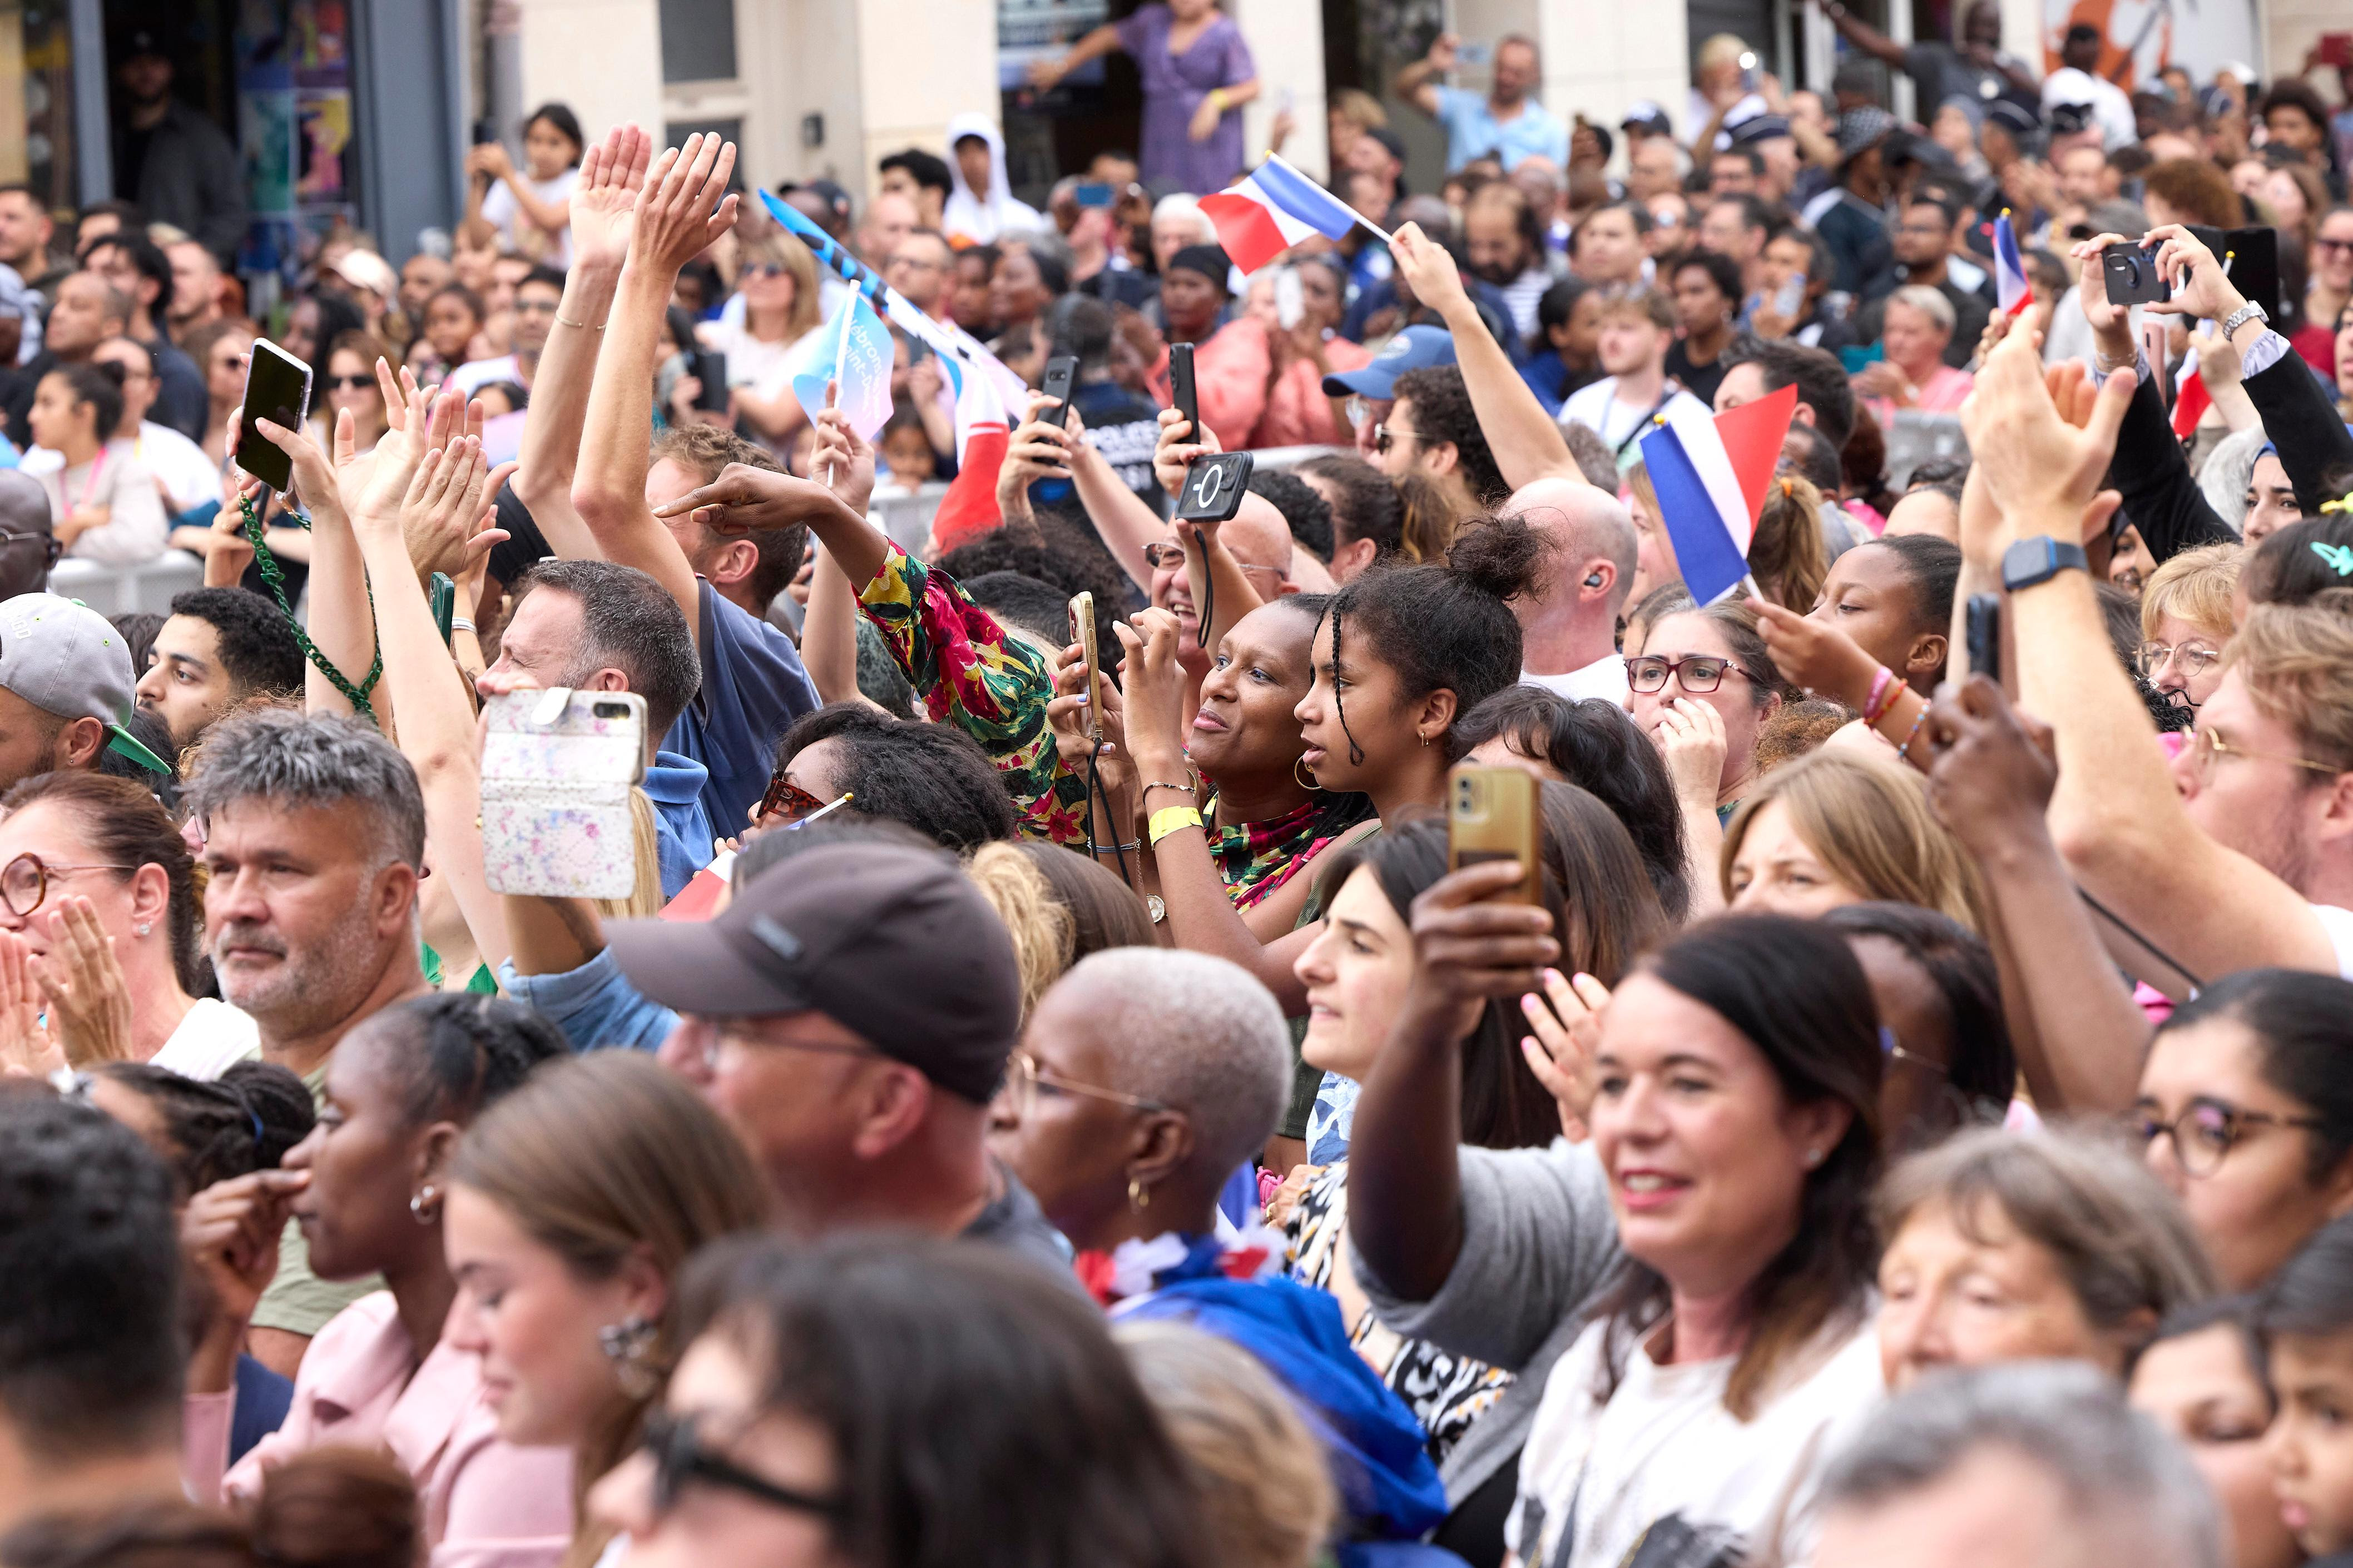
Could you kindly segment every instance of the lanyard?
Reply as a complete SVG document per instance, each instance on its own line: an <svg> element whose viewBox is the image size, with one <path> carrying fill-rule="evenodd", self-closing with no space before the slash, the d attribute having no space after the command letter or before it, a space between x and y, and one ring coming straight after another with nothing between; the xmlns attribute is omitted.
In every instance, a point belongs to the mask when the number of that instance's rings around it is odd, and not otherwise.
<svg viewBox="0 0 2353 1568"><path fill-rule="evenodd" d="M92 505L92 496L103 473L109 452L107 446L102 445L100 452L93 460L90 472L86 479L80 505L85 506Z"/></svg>
<svg viewBox="0 0 2353 1568"><path fill-rule="evenodd" d="M1629 445L1637 439L1669 402L1678 388L1670 381L1656 403L1646 412L1627 435L1617 443L1613 450L1613 457L1621 458Z"/></svg>

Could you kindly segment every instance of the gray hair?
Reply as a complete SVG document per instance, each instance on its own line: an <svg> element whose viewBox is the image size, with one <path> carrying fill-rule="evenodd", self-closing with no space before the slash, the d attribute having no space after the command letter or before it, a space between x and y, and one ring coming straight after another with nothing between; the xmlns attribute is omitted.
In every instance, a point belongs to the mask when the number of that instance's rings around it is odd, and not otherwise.
<svg viewBox="0 0 2353 1568"><path fill-rule="evenodd" d="M1931 1205L1943 1207L1965 1234L1975 1232L1989 1202L2021 1236L2050 1252L2093 1329L2109 1334L2126 1329L2137 1313L2146 1313L2143 1337L2169 1311L2211 1297L2216 1288L2212 1268L2181 1205L2143 1163L2112 1142L2081 1131L2047 1130L2022 1135L1989 1126L1966 1131L1897 1164L1883 1182L1878 1200L1880 1235L1892 1239L1908 1218Z"/></svg>
<svg viewBox="0 0 2353 1568"><path fill-rule="evenodd" d="M1124 946L1094 953L1072 967L1060 984L1092 983L1098 1027L1118 1054L1120 1088L1184 1112L1196 1132L1195 1163L1229 1173L1271 1137L1288 1104L1293 1071L1289 1031L1272 994L1243 968L1227 960L1189 951Z"/></svg>
<svg viewBox="0 0 2353 1568"><path fill-rule="evenodd" d="M1948 334L1955 330L1957 319L1955 308L1949 300L1936 289L1924 285L1909 285L1895 290L1888 296L1887 306L1904 305L1919 311L1929 318Z"/></svg>
<svg viewBox="0 0 2353 1568"><path fill-rule="evenodd" d="M1936 1484L1981 1451L2007 1449L2062 1489L2071 1526L2100 1542L2099 1556L2147 1568L2227 1568L2221 1513L2208 1485L2182 1447L2126 1404L2120 1384L2099 1370L2081 1363L2029 1361L1937 1373L1888 1402L1869 1419L1826 1471L1822 1491L1823 1510L1866 1510Z"/></svg>
<svg viewBox="0 0 2353 1568"><path fill-rule="evenodd" d="M2229 433L2217 441L2207 455L2198 475L2199 489L2217 515L2234 530L2242 532L2247 508L2245 493L2252 483L2254 465L2271 439L2260 423L2245 430Z"/></svg>
<svg viewBox="0 0 2353 1568"><path fill-rule="evenodd" d="M1151 220L1156 226L1162 220L1188 216L1198 226L1201 243L1215 243L1215 229L1207 216L1199 212L1198 197L1187 193L1175 193L1160 198L1152 210Z"/></svg>
<svg viewBox="0 0 2353 1568"><path fill-rule="evenodd" d="M426 834L425 810L417 773L409 762L385 735L360 720L309 715L290 709L266 708L221 721L206 733L195 775L183 791L198 822L206 822L228 805L259 798L280 807L332 807L350 802L358 804L374 822L383 865L396 861L422 868Z"/></svg>
<svg viewBox="0 0 2353 1568"><path fill-rule="evenodd" d="M664 733L700 689L701 668L692 637L678 603L657 580L638 569L607 561L546 558L534 564L524 578L524 590L551 587L573 595L581 604L583 640L561 683L580 688L600 668L617 668L628 678L628 689L646 699L649 729L657 736Z"/></svg>
<svg viewBox="0 0 2353 1568"><path fill-rule="evenodd" d="M1000 250L1017 247L1026 250L1034 257L1041 257L1056 262L1067 275L1076 264L1075 254L1069 243L1059 233L1050 229L1021 228L1008 231L998 236L997 243Z"/></svg>

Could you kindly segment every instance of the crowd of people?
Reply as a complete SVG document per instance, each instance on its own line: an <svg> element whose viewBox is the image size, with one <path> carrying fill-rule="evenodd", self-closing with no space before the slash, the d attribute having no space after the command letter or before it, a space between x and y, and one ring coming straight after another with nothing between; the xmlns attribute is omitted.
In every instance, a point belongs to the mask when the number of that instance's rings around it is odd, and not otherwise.
<svg viewBox="0 0 2353 1568"><path fill-rule="evenodd" d="M1969 7L1957 42L1899 46L1820 0L1852 51L1910 73L1926 124L1899 123L1859 70L1787 94L1729 37L1704 44L1692 101L1605 127L1544 109L1535 45L1496 39L1483 91L1451 81L1471 51L1442 36L1391 96L1446 129L1445 185L1413 195L1379 102L1337 95L1329 189L1372 224L1239 275L1199 200L1241 174L1249 47L1208 0L1171 0L1037 67L1040 89L1117 48L1140 60L1144 142L1020 203L988 119L881 160L871 200L821 180L748 200L722 139L584 127L557 103L467 162L473 193L448 258L333 235L270 337L313 369L313 407L290 428L239 406L257 324L204 243L116 202L61 222L0 189L0 325L24 329L0 401L20 461L0 476L0 1564L1117 1563L1144 1568L1691 1568L2122 1560L2158 1568L2275 1568L2353 1552L2353 226L2345 123L2297 77L2117 86L2080 29L2048 75L2000 53L1994 7ZM562 689L643 719L624 833L601 841L627 897L518 892L484 731ZM1788 392L1795 409L1732 594L1693 593L1643 435ZM866 297L892 321L889 417L806 400L804 341ZM174 548L202 555L206 586L114 621L47 589L62 555L128 565ZM1532 862L1455 855L1444 807L1464 764L1533 779ZM1228 521L1170 521L1195 463L1247 448L1261 460ZM975 432L963 377L1039 386L997 448ZM1889 479L1894 437L1943 418L1966 445ZM2007 209L2032 292L2003 307L1993 220ZM2116 252L2163 279L2157 300L2111 299ZM912 540L880 508L962 491ZM290 466L282 494L235 461L257 437Z"/></svg>

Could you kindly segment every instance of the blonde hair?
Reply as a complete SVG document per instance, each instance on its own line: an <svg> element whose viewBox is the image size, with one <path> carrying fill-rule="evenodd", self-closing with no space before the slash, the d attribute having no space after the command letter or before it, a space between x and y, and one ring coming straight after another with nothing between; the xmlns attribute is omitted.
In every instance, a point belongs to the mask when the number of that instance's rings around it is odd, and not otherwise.
<svg viewBox="0 0 2353 1568"><path fill-rule="evenodd" d="M1342 118L1366 131L1384 128L1388 125L1388 116L1379 100L1361 89L1343 88L1335 90L1331 96L1331 109Z"/></svg>
<svg viewBox="0 0 2353 1568"><path fill-rule="evenodd" d="M1075 947L1075 925L1071 912L1055 896L1046 879L1027 856L1008 842L994 842L980 847L965 865L965 874L1003 921L1012 938L1022 992L1022 1016L1025 1021L1047 989L1071 966Z"/></svg>
<svg viewBox="0 0 2353 1568"><path fill-rule="evenodd" d="M755 262L780 265L795 283L794 300L787 314L786 342L795 342L820 324L821 317L817 264L807 246L793 235L781 231L758 236L740 243L738 281L740 287L742 270Z"/></svg>
<svg viewBox="0 0 2353 1568"><path fill-rule="evenodd" d="M549 1064L487 1110L465 1134L451 1163L448 1179L489 1199L537 1244L556 1253L574 1274L587 1280L608 1279L634 1258L645 1258L670 1283L691 1254L720 1237L757 1227L765 1219L767 1187L743 1142L683 1078L640 1053L607 1049ZM625 1458L651 1395L631 1396L617 1384L576 1456L577 1494ZM671 1312L665 1310L649 1353L650 1364L665 1373L678 1354ZM593 1562L607 1533L586 1528L575 1538L566 1562Z"/></svg>
<svg viewBox="0 0 2353 1568"><path fill-rule="evenodd" d="M1753 575L1767 598L1801 615L1810 612L1827 580L1830 562L1820 526L1821 492L1807 479L1794 476L1780 476L1769 481L1747 556Z"/></svg>
<svg viewBox="0 0 2353 1568"><path fill-rule="evenodd" d="M2156 638L2158 621L2169 613L2226 641L2234 626L2233 598L2246 552L2242 543L2222 542L2184 551L2168 559L2146 580L2140 603L2140 624L2144 638Z"/></svg>
<svg viewBox="0 0 2353 1568"><path fill-rule="evenodd" d="M2238 667L2257 709L2296 731L2304 758L2339 771L2353 771L2353 589L2328 589L2302 605L2254 605L2225 651L2226 665Z"/></svg>
<svg viewBox="0 0 2353 1568"><path fill-rule="evenodd" d="M1726 828L1719 861L1719 885L1729 903L1734 863L1752 822L1767 805L1778 800L1786 805L1796 831L1832 876L1867 900L1905 903L1937 911L1981 934L1987 926L1982 886L1957 843L1932 815L1920 779L1896 762L1851 749L1822 750L1773 770L1743 801Z"/></svg>
<svg viewBox="0 0 2353 1568"><path fill-rule="evenodd" d="M631 892L624 899L600 899L594 901L601 917L638 919L657 917L666 901L662 893L656 819L651 801L642 789L633 786L630 791L631 836L634 879Z"/></svg>
<svg viewBox="0 0 2353 1568"><path fill-rule="evenodd" d="M1113 1332L1194 1479L1206 1531L1220 1568L1308 1568L1321 1559L1337 1520L1337 1497L1318 1442L1279 1383L1256 1359L1229 1342L1177 1321L1142 1321L1117 1326Z"/></svg>
<svg viewBox="0 0 2353 1568"><path fill-rule="evenodd" d="M1461 480L1454 475L1441 477L1417 468L1391 479L1401 503L1400 553L1406 563L1443 562L1460 523L1478 510Z"/></svg>
<svg viewBox="0 0 2353 1568"><path fill-rule="evenodd" d="M1697 69L1704 71L1712 68L1738 63L1741 56L1750 51L1747 43L1736 34L1725 32L1710 36L1700 46L1696 58Z"/></svg>

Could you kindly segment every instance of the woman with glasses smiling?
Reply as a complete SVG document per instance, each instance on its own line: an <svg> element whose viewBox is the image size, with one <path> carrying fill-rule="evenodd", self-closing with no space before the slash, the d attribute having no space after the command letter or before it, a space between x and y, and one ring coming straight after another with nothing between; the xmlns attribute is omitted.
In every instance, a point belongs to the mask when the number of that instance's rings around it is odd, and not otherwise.
<svg viewBox="0 0 2353 1568"><path fill-rule="evenodd" d="M2353 982L2299 971L2261 968L2226 976L2176 1010L2158 1032L2144 1064L2131 1123L2152 1168L2182 1200L2228 1290L2257 1289L2327 1221L2353 1210L2353 1078L2344 1068L2353 1057Z"/></svg>

